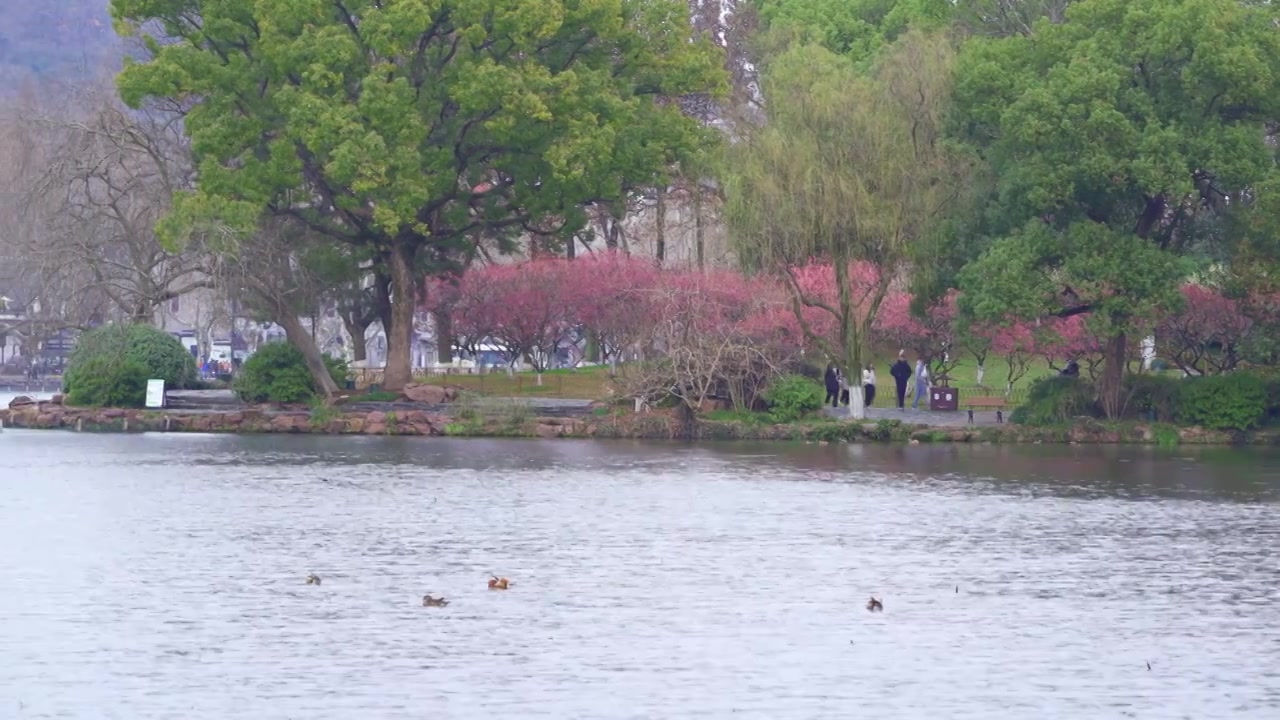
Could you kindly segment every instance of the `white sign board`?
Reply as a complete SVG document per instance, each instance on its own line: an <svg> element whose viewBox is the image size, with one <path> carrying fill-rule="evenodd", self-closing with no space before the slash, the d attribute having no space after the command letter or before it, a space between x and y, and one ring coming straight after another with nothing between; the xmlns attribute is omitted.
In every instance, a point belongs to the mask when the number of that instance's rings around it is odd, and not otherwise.
<svg viewBox="0 0 1280 720"><path fill-rule="evenodd" d="M160 408L164 406L164 379L151 379L147 381L146 396L146 407L151 408Z"/></svg>

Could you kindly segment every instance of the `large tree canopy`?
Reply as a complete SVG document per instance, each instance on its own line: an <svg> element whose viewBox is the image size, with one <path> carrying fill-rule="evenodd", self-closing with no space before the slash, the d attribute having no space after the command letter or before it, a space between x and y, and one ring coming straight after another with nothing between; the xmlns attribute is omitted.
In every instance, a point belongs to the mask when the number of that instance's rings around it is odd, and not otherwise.
<svg viewBox="0 0 1280 720"><path fill-rule="evenodd" d="M120 28L146 36L152 59L126 68L119 81L123 97L133 105L153 96L190 104L186 124L199 163L199 188L177 200L166 229L176 237L212 219L248 230L265 214L290 215L318 232L350 243L374 246L389 262L394 295L386 385L395 388L408 381L413 309L418 299L415 264L448 261L483 231L572 230L586 201L618 199L622 187L651 181L708 137L675 106L655 99L718 91L725 82L716 50L708 41L690 42L687 5L681 0L310 0L111 0Z"/></svg>
<svg viewBox="0 0 1280 720"><path fill-rule="evenodd" d="M1266 143L1266 123L1280 116L1280 33L1275 32L1275 8L1229 0L1086 0L1071 4L1061 25L1039 20L1032 35L970 41L962 54L956 88L960 133L983 150L998 178L990 219L997 236L985 254L966 270L967 309L984 319L997 319L1011 311L1024 316L1088 314L1092 323L1110 339L1103 400L1110 413L1119 411L1120 377L1126 353L1126 333L1139 329L1156 306L1174 304L1190 258L1206 257L1216 237L1203 231L1205 218L1250 198L1252 189L1275 174L1275 152Z"/></svg>
<svg viewBox="0 0 1280 720"><path fill-rule="evenodd" d="M912 252L934 229L960 194L968 168L967 159L951 150L941 134L950 99L950 75L955 55L946 37L909 32L887 47L869 75L860 74L851 60L817 46L799 46L774 59L765 75L765 95L771 99L769 121L728 152L726 216L744 262L785 276L794 295L796 316L806 331L852 378L860 369L870 330L891 282L907 267ZM830 265L833 297L821 298L807 288L796 270L817 257ZM805 307L817 308L832 317L838 339L822 338L806 320ZM873 267L870 281L857 278L859 267ZM858 416L863 408L854 396L853 413Z"/></svg>

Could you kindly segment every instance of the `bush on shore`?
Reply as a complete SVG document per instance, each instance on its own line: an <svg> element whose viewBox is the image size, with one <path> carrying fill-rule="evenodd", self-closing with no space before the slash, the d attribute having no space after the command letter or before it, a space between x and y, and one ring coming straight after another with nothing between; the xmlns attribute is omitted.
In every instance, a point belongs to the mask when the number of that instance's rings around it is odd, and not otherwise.
<svg viewBox="0 0 1280 720"><path fill-rule="evenodd" d="M783 423L794 422L820 409L823 405L824 395L822 387L815 381L800 375L791 375L775 379L762 394L769 407L769 412L775 422Z"/></svg>
<svg viewBox="0 0 1280 720"><path fill-rule="evenodd" d="M288 342L273 342L264 345L245 361L234 383L235 393L246 402L300 403L309 401L317 395L318 390L306 366L302 353ZM325 356L325 362L334 381L340 385L346 380L347 368L344 361Z"/></svg>
<svg viewBox="0 0 1280 720"><path fill-rule="evenodd" d="M145 398L145 381L149 379L163 379L167 388L188 388L196 382L196 366L192 356L174 336L149 325L132 324L104 326L82 333L69 359L63 382L64 392L72 404L113 405L102 398L132 397L134 373L140 368L142 377L142 394L137 401L140 406ZM121 388L113 389L103 384L108 379L124 383Z"/></svg>
<svg viewBox="0 0 1280 720"><path fill-rule="evenodd" d="M1128 403L1124 419L1152 421L1203 427L1208 429L1245 431L1280 422L1280 379L1248 371L1238 371L1224 375L1182 378L1154 375L1134 375L1126 378L1125 396ZM1039 427L1068 424L1076 417L1104 418L1093 384L1081 378L1056 376L1043 378L1033 383L1026 402L1011 414L1011 422Z"/></svg>
<svg viewBox="0 0 1280 720"><path fill-rule="evenodd" d="M145 402L147 384L150 374L147 367L136 360L126 357L95 356L81 362L76 366L78 375L74 385L67 391L66 402L71 405L89 407L142 407Z"/></svg>

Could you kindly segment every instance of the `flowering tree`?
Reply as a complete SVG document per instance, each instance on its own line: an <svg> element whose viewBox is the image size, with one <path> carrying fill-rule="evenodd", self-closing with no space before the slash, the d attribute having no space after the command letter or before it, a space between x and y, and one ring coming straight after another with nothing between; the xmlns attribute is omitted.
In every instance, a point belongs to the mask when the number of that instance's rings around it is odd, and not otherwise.
<svg viewBox="0 0 1280 720"><path fill-rule="evenodd" d="M864 346L869 339L878 312L888 292L889 280L873 262L857 261L838 267L830 263L812 261L804 265L786 268L783 274L795 323L806 343L843 368L847 377L858 377ZM865 417L862 393L850 393L851 415L859 419Z"/></svg>
<svg viewBox="0 0 1280 720"><path fill-rule="evenodd" d="M655 323L655 305L658 295L659 273L650 262L617 252L607 252L579 258L572 263L572 279L566 290L566 299L572 307L573 316L598 342L604 360L609 362L614 373L618 372L618 362L625 351L638 345Z"/></svg>
<svg viewBox="0 0 1280 720"><path fill-rule="evenodd" d="M429 278L426 283L424 309L437 315L442 313L450 315L453 335L451 341L457 348L474 355L479 352L480 346L493 335L496 320L492 312L495 304L490 297L492 286L483 282L469 272L460 277L452 276Z"/></svg>
<svg viewBox="0 0 1280 720"><path fill-rule="evenodd" d="M800 349L785 341L791 331L776 321L783 317L778 288L763 280L748 278L733 272L684 273L665 272L658 275L659 281L652 292L654 321L644 340L659 356L641 363L635 372L628 372L628 388L635 396L654 400L674 396L688 413L703 409L708 398L726 395L738 409L751 408L767 381L781 372Z"/></svg>
<svg viewBox="0 0 1280 720"><path fill-rule="evenodd" d="M1051 369L1060 370L1073 359L1084 365L1090 378L1095 379L1104 359L1106 351L1105 341L1089 327L1090 315L1084 314L1063 318L1045 318L1034 329L1036 353L1045 360Z"/></svg>
<svg viewBox="0 0 1280 720"><path fill-rule="evenodd" d="M1213 289L1194 284L1188 284L1182 288L1184 303L1179 311L1165 314L1157 326L1156 333L1160 354L1171 361L1189 375L1218 374L1228 372L1240 364L1241 346L1254 328L1254 322L1245 311L1243 304Z"/></svg>
<svg viewBox="0 0 1280 720"><path fill-rule="evenodd" d="M505 359L512 367L522 359L527 360L538 375L538 383L574 325L572 306L567 300L571 275L568 261L556 258L546 258L513 265L490 265L472 268L450 288L448 282L438 282L437 286L428 290L428 303L451 302L455 320L455 331L474 352L480 342L490 338L502 347Z"/></svg>
<svg viewBox="0 0 1280 720"><path fill-rule="evenodd" d="M1037 350L1036 338L1031 325L1010 318L1005 324L989 326L990 350L1005 359L1007 365L1006 392L1011 391L1015 383L1026 375L1032 358Z"/></svg>
<svg viewBox="0 0 1280 720"><path fill-rule="evenodd" d="M959 344L956 319L958 293L952 290L929 306L922 316L914 314L911 309L911 295L906 292L892 292L887 295L875 320L876 333L879 338L894 347L909 349L921 356L929 363L931 376L937 378L945 377L958 365L959 357L956 351Z"/></svg>

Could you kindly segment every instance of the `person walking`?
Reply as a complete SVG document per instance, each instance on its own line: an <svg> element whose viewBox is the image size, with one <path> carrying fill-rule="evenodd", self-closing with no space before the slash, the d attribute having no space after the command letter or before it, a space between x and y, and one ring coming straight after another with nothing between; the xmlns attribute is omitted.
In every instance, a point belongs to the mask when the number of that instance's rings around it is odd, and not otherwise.
<svg viewBox="0 0 1280 720"><path fill-rule="evenodd" d="M905 359L905 351L900 351L896 362L891 368L890 374L893 378L895 382L897 405L898 410L904 409L905 405L905 399L908 383L912 375L912 371L910 366Z"/></svg>
<svg viewBox="0 0 1280 720"><path fill-rule="evenodd" d="M876 376L873 364L867 364L862 373L864 397L864 408L871 408L875 398L876 390Z"/></svg>
<svg viewBox="0 0 1280 720"><path fill-rule="evenodd" d="M923 359L918 359L916 364L915 377L916 385L913 403L913 409L917 409L921 398L926 397L928 391L929 375L928 367ZM929 407L926 401L926 409Z"/></svg>
<svg viewBox="0 0 1280 720"><path fill-rule="evenodd" d="M824 401L824 405L830 403L831 407L838 407L840 385L839 378L839 374L834 364L829 364L824 376L824 383L826 390L826 397Z"/></svg>

